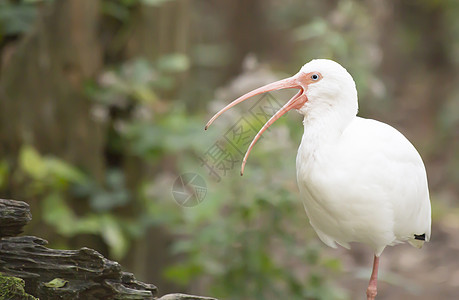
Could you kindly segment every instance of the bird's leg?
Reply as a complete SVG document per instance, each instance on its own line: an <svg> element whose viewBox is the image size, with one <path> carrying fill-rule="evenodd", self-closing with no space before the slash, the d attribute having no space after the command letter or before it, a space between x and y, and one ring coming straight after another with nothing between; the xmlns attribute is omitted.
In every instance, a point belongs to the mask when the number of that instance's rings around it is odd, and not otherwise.
<svg viewBox="0 0 459 300"><path fill-rule="evenodd" d="M369 283L366 294L367 294L367 300L374 300L377 294L377 281L379 262L379 256L378 258L375 254L373 265L373 268Z"/></svg>

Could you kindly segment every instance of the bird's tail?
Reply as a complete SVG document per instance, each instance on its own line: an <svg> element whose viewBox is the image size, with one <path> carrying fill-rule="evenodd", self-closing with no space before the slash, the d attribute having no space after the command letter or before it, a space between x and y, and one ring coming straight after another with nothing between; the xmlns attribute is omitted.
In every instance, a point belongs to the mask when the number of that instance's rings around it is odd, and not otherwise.
<svg viewBox="0 0 459 300"><path fill-rule="evenodd" d="M421 240L414 239L407 241L413 246L419 249L423 247L421 246L423 246L425 241Z"/></svg>

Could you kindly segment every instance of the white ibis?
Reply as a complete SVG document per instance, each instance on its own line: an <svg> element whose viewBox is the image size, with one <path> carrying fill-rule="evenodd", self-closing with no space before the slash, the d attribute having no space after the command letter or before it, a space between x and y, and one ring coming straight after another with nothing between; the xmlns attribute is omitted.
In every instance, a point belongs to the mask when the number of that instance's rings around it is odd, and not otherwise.
<svg viewBox="0 0 459 300"><path fill-rule="evenodd" d="M278 89L294 88L299 90L261 129L251 143L244 157L241 170L242 176L248 155L256 142L267 128L289 110L295 109L304 116L304 133L298 152L296 161L298 186L310 223L321 240L330 247L336 248L338 244L349 249L349 242L358 242L370 246L374 251L373 268L366 294L368 300L374 300L377 293L377 279L379 258L385 247L407 242L418 248L430 239L431 229L431 211L426 172L422 159L416 149L399 131L384 123L369 119L357 117L358 105L357 93L354 80L347 70L333 60L315 59L304 65L296 75L258 88L240 97L221 110L208 122L206 129L219 116L228 109L253 96Z"/></svg>

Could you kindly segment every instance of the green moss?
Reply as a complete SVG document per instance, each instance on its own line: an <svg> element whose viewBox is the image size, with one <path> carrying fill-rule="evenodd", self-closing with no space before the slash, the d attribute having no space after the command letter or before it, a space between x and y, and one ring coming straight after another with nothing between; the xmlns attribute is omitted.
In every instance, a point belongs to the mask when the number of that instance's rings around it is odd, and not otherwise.
<svg viewBox="0 0 459 300"><path fill-rule="evenodd" d="M25 283L23 279L14 277L6 276L0 273L0 300L15 299L28 299L32 300L34 299L38 299L26 293L24 289Z"/></svg>

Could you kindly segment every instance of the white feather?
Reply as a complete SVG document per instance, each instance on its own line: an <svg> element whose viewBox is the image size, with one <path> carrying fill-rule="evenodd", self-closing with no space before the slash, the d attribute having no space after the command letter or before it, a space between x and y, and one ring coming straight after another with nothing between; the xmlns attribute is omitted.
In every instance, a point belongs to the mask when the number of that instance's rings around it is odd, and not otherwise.
<svg viewBox="0 0 459 300"><path fill-rule="evenodd" d="M399 132L389 125L376 121L357 117L357 95L352 77L337 63L326 60L315 60L303 66L302 71L306 73L313 71L321 72L323 79L315 84L311 84L307 92L308 102L298 111L305 115L304 122L305 132L297 155L297 180L304 205L311 224L322 241L330 247L336 247L336 243L348 248L350 242L360 242L371 246L378 257L386 246L408 241L416 247L422 246L422 241L414 240L414 235L426 234L426 241L430 239L431 212L426 173L422 159L412 144Z"/></svg>

